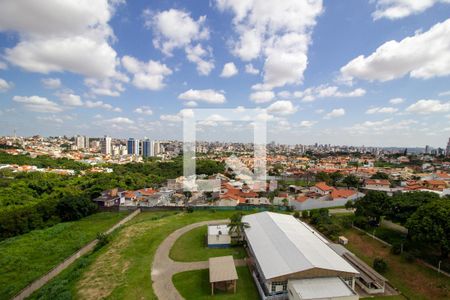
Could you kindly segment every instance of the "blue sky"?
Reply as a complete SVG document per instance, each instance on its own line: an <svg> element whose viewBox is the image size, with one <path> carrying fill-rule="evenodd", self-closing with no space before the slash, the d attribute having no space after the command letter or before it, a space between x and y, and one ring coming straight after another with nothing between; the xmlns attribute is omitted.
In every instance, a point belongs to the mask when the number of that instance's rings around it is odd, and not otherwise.
<svg viewBox="0 0 450 300"><path fill-rule="evenodd" d="M182 115L192 109L211 108L267 108L267 113L263 117L268 120L268 139L283 143L322 143L379 146L444 146L450 134L450 0L378 0L314 1L298 0L126 1L122 0L66 1L49 0L38 6L30 0L0 2L0 134L11 134L15 128L20 135L65 135L85 134L90 136L147 137L154 139L182 139ZM210 120L200 125L198 135L201 139L244 141L251 140L250 125L233 123L212 115Z"/></svg>

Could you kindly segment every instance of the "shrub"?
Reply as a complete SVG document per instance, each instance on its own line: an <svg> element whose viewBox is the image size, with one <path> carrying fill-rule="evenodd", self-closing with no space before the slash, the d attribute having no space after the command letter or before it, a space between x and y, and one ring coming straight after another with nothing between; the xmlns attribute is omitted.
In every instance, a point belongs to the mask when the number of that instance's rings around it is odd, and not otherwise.
<svg viewBox="0 0 450 300"><path fill-rule="evenodd" d="M387 271L387 267L388 267L386 262L385 262L383 258L375 258L373 262L373 266L374 270L380 273L383 273Z"/></svg>
<svg viewBox="0 0 450 300"><path fill-rule="evenodd" d="M348 201L347 203L346 201L345 207L347 210L352 209L354 207L353 202L354 201Z"/></svg>
<svg viewBox="0 0 450 300"><path fill-rule="evenodd" d="M189 206L190 207L187 207L186 211L189 213L193 213L194 211L194 209L193 208Z"/></svg>
<svg viewBox="0 0 450 300"><path fill-rule="evenodd" d="M293 215L294 217L298 219L299 217L300 219L300 213L297 211L295 211Z"/></svg>
<svg viewBox="0 0 450 300"><path fill-rule="evenodd" d="M340 218L340 224L341 224L343 228L348 229L350 229L352 226L353 216L344 216Z"/></svg>
<svg viewBox="0 0 450 300"><path fill-rule="evenodd" d="M394 243L391 248L390 252L395 255L397 255L401 254L401 247L402 247L400 243Z"/></svg>
<svg viewBox="0 0 450 300"><path fill-rule="evenodd" d="M109 234L103 233L98 233L96 239L97 237L98 242L95 248L95 250L97 250L101 248L109 243L111 239Z"/></svg>
<svg viewBox="0 0 450 300"><path fill-rule="evenodd" d="M362 229L366 229L367 228L369 224L368 223L368 219L366 217L362 216L355 216L353 220L354 225Z"/></svg>
<svg viewBox="0 0 450 300"><path fill-rule="evenodd" d="M303 210L305 211L302 211L302 218L307 219L309 216L309 212L307 210Z"/></svg>

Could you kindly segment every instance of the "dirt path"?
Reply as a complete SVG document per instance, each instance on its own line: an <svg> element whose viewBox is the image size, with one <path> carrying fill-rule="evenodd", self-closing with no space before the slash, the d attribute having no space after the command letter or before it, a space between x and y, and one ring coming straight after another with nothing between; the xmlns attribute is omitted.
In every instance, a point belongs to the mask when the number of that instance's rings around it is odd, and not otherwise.
<svg viewBox="0 0 450 300"><path fill-rule="evenodd" d="M207 221L190 224L171 233L161 244L156 251L152 265L151 271L151 275L154 291L158 299L163 299L178 300L183 298L172 283L172 276L177 273L192 270L205 269L209 268L208 261L192 262L177 262L172 260L169 256L170 250L177 239L185 233L195 228L211 224L219 224L228 223L230 220L216 220L214 221ZM245 265L245 259L235 260L236 267Z"/></svg>

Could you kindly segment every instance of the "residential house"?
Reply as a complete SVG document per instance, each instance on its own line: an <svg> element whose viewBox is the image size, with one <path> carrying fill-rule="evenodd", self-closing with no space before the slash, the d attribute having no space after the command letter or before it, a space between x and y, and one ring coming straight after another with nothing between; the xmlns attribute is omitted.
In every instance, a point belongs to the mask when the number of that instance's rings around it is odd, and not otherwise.
<svg viewBox="0 0 450 300"><path fill-rule="evenodd" d="M319 182L309 189L312 191L323 196L328 195L334 190L334 188L329 186L324 182Z"/></svg>
<svg viewBox="0 0 450 300"><path fill-rule="evenodd" d="M119 206L122 201L123 203L124 199L124 189L115 188L114 189L103 191L100 196L94 199L93 201L96 202L99 207L108 207Z"/></svg>

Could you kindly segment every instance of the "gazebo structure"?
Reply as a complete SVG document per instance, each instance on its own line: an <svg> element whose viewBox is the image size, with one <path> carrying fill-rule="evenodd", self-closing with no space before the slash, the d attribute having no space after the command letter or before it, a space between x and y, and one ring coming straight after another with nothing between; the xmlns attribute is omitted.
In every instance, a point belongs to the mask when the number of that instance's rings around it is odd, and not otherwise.
<svg viewBox="0 0 450 300"><path fill-rule="evenodd" d="M233 290L234 294L236 291L236 286L238 277L235 266L234 261L232 256L223 256L219 257L209 258L209 275L211 287L211 295L214 295L214 290L217 289L227 291Z"/></svg>

